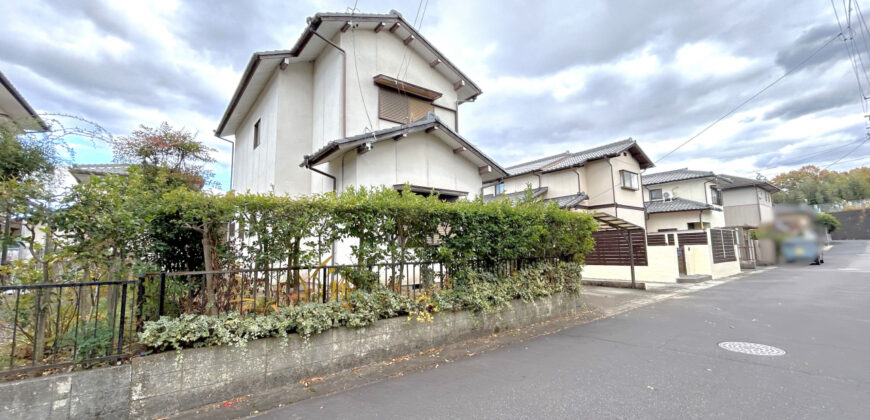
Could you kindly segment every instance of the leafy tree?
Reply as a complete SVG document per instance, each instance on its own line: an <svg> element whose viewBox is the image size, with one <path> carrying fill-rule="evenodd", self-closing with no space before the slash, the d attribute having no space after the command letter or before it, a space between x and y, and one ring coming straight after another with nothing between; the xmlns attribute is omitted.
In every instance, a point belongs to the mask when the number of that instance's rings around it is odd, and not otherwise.
<svg viewBox="0 0 870 420"><path fill-rule="evenodd" d="M841 227L841 222L834 216L830 214L826 213L819 213L817 217L816 222L820 225L825 227L827 232L831 233Z"/></svg>
<svg viewBox="0 0 870 420"><path fill-rule="evenodd" d="M846 172L842 172L823 170L815 166L809 165L796 170L781 174L773 179L773 183L782 190L774 194L773 198L775 203L796 203L821 204L849 200L861 200L870 198L870 168L856 168Z"/></svg>
<svg viewBox="0 0 870 420"><path fill-rule="evenodd" d="M213 174L204 165L215 161L211 154L214 150L196 140L196 135L184 129L175 129L166 122L162 122L159 127L155 128L142 125L128 136L121 137L113 144L113 152L115 161L138 164L142 167L146 176L154 177L158 171L167 172L172 176L168 179L177 185L186 184L202 187Z"/></svg>

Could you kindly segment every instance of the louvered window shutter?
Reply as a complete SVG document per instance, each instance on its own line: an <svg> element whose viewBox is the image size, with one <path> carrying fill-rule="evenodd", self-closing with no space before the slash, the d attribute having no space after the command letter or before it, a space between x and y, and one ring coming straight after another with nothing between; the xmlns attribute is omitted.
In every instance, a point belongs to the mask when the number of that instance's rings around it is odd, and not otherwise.
<svg viewBox="0 0 870 420"><path fill-rule="evenodd" d="M408 97L410 115L410 119L412 122L420 119L426 117L428 112L434 112L434 107L432 102L426 101L412 97Z"/></svg>
<svg viewBox="0 0 870 420"><path fill-rule="evenodd" d="M379 118L403 124L409 123L409 103L406 96L401 95L396 91L388 89L380 89L379 96Z"/></svg>

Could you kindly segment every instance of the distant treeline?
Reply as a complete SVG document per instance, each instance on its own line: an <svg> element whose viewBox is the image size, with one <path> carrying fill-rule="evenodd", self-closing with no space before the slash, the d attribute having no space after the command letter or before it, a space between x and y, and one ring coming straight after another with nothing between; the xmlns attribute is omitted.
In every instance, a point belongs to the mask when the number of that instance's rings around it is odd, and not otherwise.
<svg viewBox="0 0 870 420"><path fill-rule="evenodd" d="M773 198L775 203L794 203L821 204L870 199L870 167L861 167L842 172L823 170L810 164L797 170L779 174L771 182L782 190L774 194Z"/></svg>

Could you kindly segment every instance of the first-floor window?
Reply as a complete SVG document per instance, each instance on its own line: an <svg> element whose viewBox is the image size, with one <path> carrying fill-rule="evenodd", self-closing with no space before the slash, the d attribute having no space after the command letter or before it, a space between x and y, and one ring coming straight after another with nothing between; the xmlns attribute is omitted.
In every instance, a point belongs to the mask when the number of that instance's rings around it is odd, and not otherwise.
<svg viewBox="0 0 870 420"><path fill-rule="evenodd" d="M624 188L634 190L638 190L639 186L638 178L638 174L630 171L624 170L620 171L621 182L621 186Z"/></svg>

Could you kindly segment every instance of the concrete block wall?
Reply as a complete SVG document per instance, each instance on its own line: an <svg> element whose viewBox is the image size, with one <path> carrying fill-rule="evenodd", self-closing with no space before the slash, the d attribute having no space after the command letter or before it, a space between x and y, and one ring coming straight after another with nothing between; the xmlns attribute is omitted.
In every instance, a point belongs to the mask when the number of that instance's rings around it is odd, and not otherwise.
<svg viewBox="0 0 870 420"><path fill-rule="evenodd" d="M488 315L475 315L468 312L440 313L430 322L420 322L402 317L382 320L364 329L336 328L311 337L307 342L295 334L286 339L274 338L252 341L244 347L220 346L168 352L135 358L128 364L10 382L0 384L0 418L8 419L129 418L154 418L251 393L294 383L306 378L325 375L439 346L447 343L490 334L498 330L509 330L553 318L571 315L583 309L579 295L559 294L532 302L514 301L509 308Z"/></svg>

